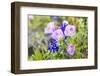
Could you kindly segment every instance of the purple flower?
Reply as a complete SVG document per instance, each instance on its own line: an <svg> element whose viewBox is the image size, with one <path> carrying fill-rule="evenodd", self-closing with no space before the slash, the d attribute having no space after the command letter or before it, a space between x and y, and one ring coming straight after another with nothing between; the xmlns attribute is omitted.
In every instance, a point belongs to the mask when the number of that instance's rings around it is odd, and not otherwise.
<svg viewBox="0 0 100 76"><path fill-rule="evenodd" d="M69 23L65 20L63 20L61 28L64 34L65 29L68 24Z"/></svg>
<svg viewBox="0 0 100 76"><path fill-rule="evenodd" d="M55 44L58 42L56 40L52 39L48 42L52 45Z"/></svg>
<svg viewBox="0 0 100 76"><path fill-rule="evenodd" d="M68 21L64 20L63 19L62 26L67 26L68 25Z"/></svg>
<svg viewBox="0 0 100 76"><path fill-rule="evenodd" d="M48 26L44 29L44 31L46 34L51 34L55 31L56 27L54 24L54 22L50 22L46 25Z"/></svg>
<svg viewBox="0 0 100 76"><path fill-rule="evenodd" d="M67 36L74 36L76 32L76 27L73 25L68 25L65 29L64 33L66 37Z"/></svg>
<svg viewBox="0 0 100 76"><path fill-rule="evenodd" d="M56 16L51 16L52 20L54 21L58 20L58 17Z"/></svg>
<svg viewBox="0 0 100 76"><path fill-rule="evenodd" d="M49 41L50 43L49 47L48 45L48 50L52 51L53 52L58 51L59 48L57 44L56 45L57 41L55 40L51 40Z"/></svg>
<svg viewBox="0 0 100 76"><path fill-rule="evenodd" d="M50 52L54 52L58 51L59 47L56 45L50 45L49 47L48 45L48 50L52 51Z"/></svg>
<svg viewBox="0 0 100 76"><path fill-rule="evenodd" d="M69 44L67 49L67 53L70 55L74 55L75 51L75 46L73 44Z"/></svg>
<svg viewBox="0 0 100 76"><path fill-rule="evenodd" d="M57 41L57 42L64 39L64 35L61 29L59 29L55 30L52 34L51 37Z"/></svg>

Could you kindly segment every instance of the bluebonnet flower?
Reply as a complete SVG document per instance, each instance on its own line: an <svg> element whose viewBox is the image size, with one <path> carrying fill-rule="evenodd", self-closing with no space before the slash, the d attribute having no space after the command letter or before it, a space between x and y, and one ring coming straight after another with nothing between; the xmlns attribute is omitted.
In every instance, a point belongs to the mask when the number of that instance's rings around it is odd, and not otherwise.
<svg viewBox="0 0 100 76"><path fill-rule="evenodd" d="M51 16L52 20L53 21L59 20L58 19L58 17L56 16Z"/></svg>
<svg viewBox="0 0 100 76"><path fill-rule="evenodd" d="M68 25L65 29L64 33L65 35L66 36L70 36L68 37L73 36L74 36L76 32L76 27L73 25Z"/></svg>
<svg viewBox="0 0 100 76"><path fill-rule="evenodd" d="M64 39L64 35L61 29L59 29L55 30L52 34L51 37L57 41L58 42Z"/></svg>
<svg viewBox="0 0 100 76"><path fill-rule="evenodd" d="M67 26L68 25L68 21L64 20L63 19L62 26Z"/></svg>
<svg viewBox="0 0 100 76"><path fill-rule="evenodd" d="M57 43L57 41L53 39L48 42L52 45Z"/></svg>
<svg viewBox="0 0 100 76"><path fill-rule="evenodd" d="M49 47L48 45L48 50L52 51L53 52L58 51L59 47L56 43L58 42L55 40L51 40L49 41L50 43Z"/></svg>
<svg viewBox="0 0 100 76"><path fill-rule="evenodd" d="M75 46L73 44L69 44L67 49L67 53L70 55L74 55L75 51Z"/></svg>
<svg viewBox="0 0 100 76"><path fill-rule="evenodd" d="M61 28L64 34L65 29L68 24L69 23L65 20L63 20L61 27Z"/></svg>

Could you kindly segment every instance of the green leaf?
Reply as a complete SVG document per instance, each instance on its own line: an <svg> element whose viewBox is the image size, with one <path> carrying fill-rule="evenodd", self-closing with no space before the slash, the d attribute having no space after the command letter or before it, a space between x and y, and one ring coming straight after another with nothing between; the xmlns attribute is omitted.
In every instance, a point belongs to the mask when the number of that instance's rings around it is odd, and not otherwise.
<svg viewBox="0 0 100 76"><path fill-rule="evenodd" d="M44 59L41 52L40 51L36 51L35 50L34 55L35 60L43 60Z"/></svg>
<svg viewBox="0 0 100 76"><path fill-rule="evenodd" d="M78 59L82 58L81 57L81 54L78 50L74 57Z"/></svg>

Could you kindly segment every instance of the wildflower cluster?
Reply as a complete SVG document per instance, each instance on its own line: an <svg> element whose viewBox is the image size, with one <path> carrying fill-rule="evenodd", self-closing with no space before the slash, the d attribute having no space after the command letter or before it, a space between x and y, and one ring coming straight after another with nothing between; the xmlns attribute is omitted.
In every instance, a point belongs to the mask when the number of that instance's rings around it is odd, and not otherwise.
<svg viewBox="0 0 100 76"><path fill-rule="evenodd" d="M71 25L67 22L69 21L63 20L62 23L61 22L60 26L55 25L55 21L57 18L58 17L53 17L53 21L48 23L44 30L45 34L49 34L51 37L51 39L47 42L49 43L48 50L52 52L56 52L59 51L60 47L59 43L60 45L61 42L65 42L64 43L63 47L64 46L66 45L66 48L63 49L66 49L67 54L72 55L74 55L75 51L75 47L72 43L68 44L67 42L67 38L69 38L75 35L76 33L76 27L73 25Z"/></svg>
<svg viewBox="0 0 100 76"><path fill-rule="evenodd" d="M28 15L28 60L32 61L35 60L54 60L63 59L79 59L88 58L88 19L87 17L83 17L67 16L63 16L41 15Z"/></svg>

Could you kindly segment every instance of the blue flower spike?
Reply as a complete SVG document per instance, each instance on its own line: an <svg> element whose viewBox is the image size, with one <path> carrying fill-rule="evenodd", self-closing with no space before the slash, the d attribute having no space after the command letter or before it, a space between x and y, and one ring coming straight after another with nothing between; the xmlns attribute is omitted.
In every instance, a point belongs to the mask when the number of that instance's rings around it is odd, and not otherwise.
<svg viewBox="0 0 100 76"><path fill-rule="evenodd" d="M53 21L57 21L58 19L58 17L56 16L51 16L52 20Z"/></svg>
<svg viewBox="0 0 100 76"><path fill-rule="evenodd" d="M48 50L52 51L50 52L54 52L58 51L59 47L56 43L57 43L57 41L53 39L49 41L50 43L49 47L48 45Z"/></svg>
<svg viewBox="0 0 100 76"><path fill-rule="evenodd" d="M62 31L64 32L67 25L68 25L68 21L64 20L63 21L61 27Z"/></svg>

